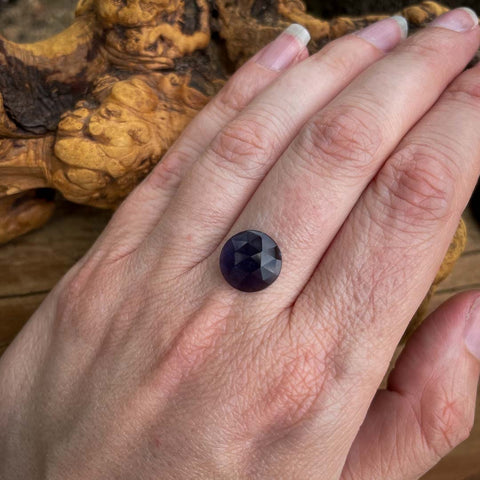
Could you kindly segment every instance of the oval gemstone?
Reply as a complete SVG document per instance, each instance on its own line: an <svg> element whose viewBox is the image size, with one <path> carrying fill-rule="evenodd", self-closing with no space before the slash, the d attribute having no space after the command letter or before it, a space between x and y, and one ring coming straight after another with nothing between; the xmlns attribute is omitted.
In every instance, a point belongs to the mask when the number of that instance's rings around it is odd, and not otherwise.
<svg viewBox="0 0 480 480"><path fill-rule="evenodd" d="M223 247L220 256L220 269L225 279L230 285L239 290L246 292L251 292L263 290L274 282L279 276L282 262L280 249L274 240L263 232L252 230L246 230L235 235L228 240Z"/></svg>

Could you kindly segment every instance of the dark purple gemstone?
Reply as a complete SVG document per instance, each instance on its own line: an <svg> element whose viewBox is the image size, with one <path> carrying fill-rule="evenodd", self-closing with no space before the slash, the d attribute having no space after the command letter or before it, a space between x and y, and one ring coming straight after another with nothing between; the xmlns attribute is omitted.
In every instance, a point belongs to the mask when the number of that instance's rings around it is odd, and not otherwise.
<svg viewBox="0 0 480 480"><path fill-rule="evenodd" d="M280 250L272 238L262 232L254 230L248 230L239 233L230 238L225 244L220 255L220 268L223 275L227 282L236 289L247 292L252 292L264 289L270 285L276 280L280 273L282 263Z"/></svg>

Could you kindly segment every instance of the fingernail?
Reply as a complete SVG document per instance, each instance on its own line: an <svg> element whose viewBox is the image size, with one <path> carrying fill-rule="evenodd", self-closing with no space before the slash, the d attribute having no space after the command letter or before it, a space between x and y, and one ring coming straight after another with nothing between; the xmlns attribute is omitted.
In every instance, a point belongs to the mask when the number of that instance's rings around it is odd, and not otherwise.
<svg viewBox="0 0 480 480"><path fill-rule="evenodd" d="M394 16L379 21L357 32L353 33L369 42L378 48L386 52L395 47L401 40L406 38L408 34L408 23L404 17L400 16Z"/></svg>
<svg viewBox="0 0 480 480"><path fill-rule="evenodd" d="M301 25L297 24L292 24L272 42L266 46L255 61L259 64L271 70L280 71L288 67L297 56L309 42L311 37L307 29Z"/></svg>
<svg viewBox="0 0 480 480"><path fill-rule="evenodd" d="M474 11L467 7L460 7L445 13L438 17L429 24L429 26L440 27L459 32L463 32L468 31L475 27L478 23L478 17Z"/></svg>
<svg viewBox="0 0 480 480"><path fill-rule="evenodd" d="M474 302L472 306L469 311L466 324L465 335L465 344L468 350L476 357L480 360L480 296Z"/></svg>

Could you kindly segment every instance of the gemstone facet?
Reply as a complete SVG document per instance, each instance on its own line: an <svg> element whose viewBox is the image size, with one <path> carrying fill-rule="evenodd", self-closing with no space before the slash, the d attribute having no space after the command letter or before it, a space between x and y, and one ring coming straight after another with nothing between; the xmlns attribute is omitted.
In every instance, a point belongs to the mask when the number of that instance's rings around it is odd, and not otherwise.
<svg viewBox="0 0 480 480"><path fill-rule="evenodd" d="M264 233L256 230L246 230L235 235L228 240L223 247L220 256L220 269L225 279L230 285L239 290L246 292L260 291L272 284L279 276L282 262L280 249L273 239Z"/></svg>

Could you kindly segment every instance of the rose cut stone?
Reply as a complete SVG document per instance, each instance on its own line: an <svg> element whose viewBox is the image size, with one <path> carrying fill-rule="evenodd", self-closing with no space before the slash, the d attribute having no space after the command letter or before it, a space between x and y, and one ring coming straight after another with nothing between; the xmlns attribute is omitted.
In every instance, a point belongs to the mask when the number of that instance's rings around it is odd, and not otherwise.
<svg viewBox="0 0 480 480"><path fill-rule="evenodd" d="M225 279L230 285L239 290L246 292L253 292L263 290L274 282L279 276L282 262L280 249L273 239L264 233L256 230L248 230L239 233L230 238L223 247L220 256L220 269Z"/></svg>

